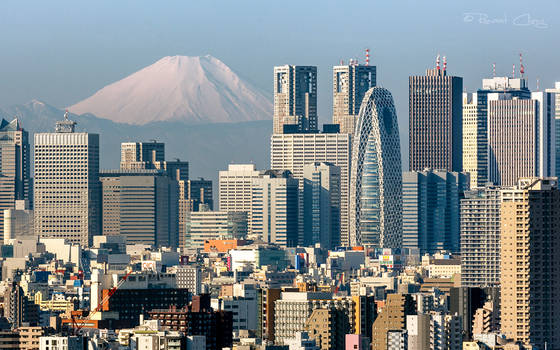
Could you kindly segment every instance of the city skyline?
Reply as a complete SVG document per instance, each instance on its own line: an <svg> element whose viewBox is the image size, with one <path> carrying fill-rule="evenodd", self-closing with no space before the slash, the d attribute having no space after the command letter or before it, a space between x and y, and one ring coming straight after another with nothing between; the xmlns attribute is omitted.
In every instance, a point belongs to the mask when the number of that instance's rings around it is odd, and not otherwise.
<svg viewBox="0 0 560 350"><path fill-rule="evenodd" d="M215 2L179 5L175 11L155 6L128 8L125 4L115 7L101 1L96 10L89 14L78 4L46 6L39 4L28 16L45 13L37 23L28 24L24 5L8 2L2 4L3 12L9 14L0 28L7 35L0 37L0 42L9 54L0 59L0 106L4 107L37 99L61 108L72 105L103 87L167 55L186 55L193 56L210 54L222 60L260 89L272 94L273 86L270 77L273 66L286 64L313 65L318 66L318 105L319 125L332 119L332 66L354 57L364 63L366 47L370 49L370 64L377 66L377 84L393 91L402 138L407 136L407 80L409 75L422 74L427 68L433 68L437 54L447 55L450 73L464 77L466 91L475 91L481 80L492 76L492 63L496 63L497 76L511 75L512 63L518 65L518 53L523 51L527 76L533 91L539 78L541 88L550 87L560 78L547 73L553 70L558 53L542 43L554 41L554 30L559 21L551 15L560 5L552 0L540 8L518 1L513 3L504 1L491 2L476 1L465 4L436 1L430 7L412 2L402 8L387 4L359 3L364 10L347 18L338 15L350 12L344 5L331 2L323 8L318 8L312 3L300 4L301 11L288 11L295 6L289 3L282 9L273 9L267 4L248 2L244 6ZM289 14L286 32L274 28L275 11ZM487 21L507 16L507 24L479 24L479 17L469 17L469 13L486 14ZM314 11L317 19L298 27L305 10ZM518 22L514 24L513 19L526 14L542 25ZM335 19L342 20L338 33L328 29L328 24ZM373 22L366 19L367 12L388 14ZM95 25L95 15L108 14L101 29ZM196 32L178 18L182 17L198 24ZM408 149L402 141L403 164L408 164ZM216 20L207 23L201 22L211 12ZM231 22L230 13L246 21ZM42 52L42 60L34 60L36 49ZM434 16L431 10L434 4L442 15ZM282 41L282 35L288 35L294 40ZM131 25L125 31L122 26L123 20ZM409 35L409 28L414 28L414 34ZM165 24L160 18L170 18ZM541 40L530 40L537 35ZM258 24L263 30L254 30Z"/></svg>

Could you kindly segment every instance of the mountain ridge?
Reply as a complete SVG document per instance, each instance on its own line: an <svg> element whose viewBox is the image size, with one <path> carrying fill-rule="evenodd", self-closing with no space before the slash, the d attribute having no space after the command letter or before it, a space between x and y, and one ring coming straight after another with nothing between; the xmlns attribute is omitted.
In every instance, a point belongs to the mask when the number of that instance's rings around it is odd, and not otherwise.
<svg viewBox="0 0 560 350"><path fill-rule="evenodd" d="M223 62L211 55L204 56L166 56L154 63L102 88L89 97L69 107L69 111L78 115L89 113L101 118L123 123L141 125L156 121L179 121L190 124L211 123L223 122L228 123L272 119L272 105L270 96L242 79Z"/></svg>

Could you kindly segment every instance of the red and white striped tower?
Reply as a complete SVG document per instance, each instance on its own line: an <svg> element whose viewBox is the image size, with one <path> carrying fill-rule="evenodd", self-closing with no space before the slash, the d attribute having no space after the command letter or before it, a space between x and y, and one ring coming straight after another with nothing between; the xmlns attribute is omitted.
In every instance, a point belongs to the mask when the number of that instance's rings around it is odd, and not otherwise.
<svg viewBox="0 0 560 350"><path fill-rule="evenodd" d="M522 60L522 53L519 54L520 62L520 73L521 77L524 77L524 66Z"/></svg>
<svg viewBox="0 0 560 350"><path fill-rule="evenodd" d="M513 64L512 73L512 78L515 78L515 64Z"/></svg>
<svg viewBox="0 0 560 350"><path fill-rule="evenodd" d="M496 77L496 65L494 62L492 65L493 77Z"/></svg>
<svg viewBox="0 0 560 350"><path fill-rule="evenodd" d="M438 53L436 60L436 68L439 73L440 70L440 56Z"/></svg>
<svg viewBox="0 0 560 350"><path fill-rule="evenodd" d="M370 58L369 51L370 51L369 48L366 48L366 61L365 65L368 66L369 66L369 56Z"/></svg>

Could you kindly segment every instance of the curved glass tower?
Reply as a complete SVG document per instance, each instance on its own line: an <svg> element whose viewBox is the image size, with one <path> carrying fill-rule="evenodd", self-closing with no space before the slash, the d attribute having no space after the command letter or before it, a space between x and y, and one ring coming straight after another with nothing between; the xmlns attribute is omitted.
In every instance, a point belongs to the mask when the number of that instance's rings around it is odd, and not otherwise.
<svg viewBox="0 0 560 350"><path fill-rule="evenodd" d="M402 175L400 145L398 125L393 99L391 94L386 88L373 87L365 95L362 102L354 135L351 166L350 211L350 242L352 246L361 245L386 248L400 248L402 240Z"/></svg>

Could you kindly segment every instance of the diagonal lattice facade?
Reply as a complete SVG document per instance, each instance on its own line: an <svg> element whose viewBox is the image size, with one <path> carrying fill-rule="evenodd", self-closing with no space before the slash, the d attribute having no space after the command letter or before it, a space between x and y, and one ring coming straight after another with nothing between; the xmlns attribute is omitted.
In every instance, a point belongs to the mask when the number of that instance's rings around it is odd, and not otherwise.
<svg viewBox="0 0 560 350"><path fill-rule="evenodd" d="M362 102L353 141L351 166L350 201L350 245L362 245L387 248L400 248L402 240L402 175L400 145L398 125L393 99L391 94L387 89L374 87L366 93Z"/></svg>

